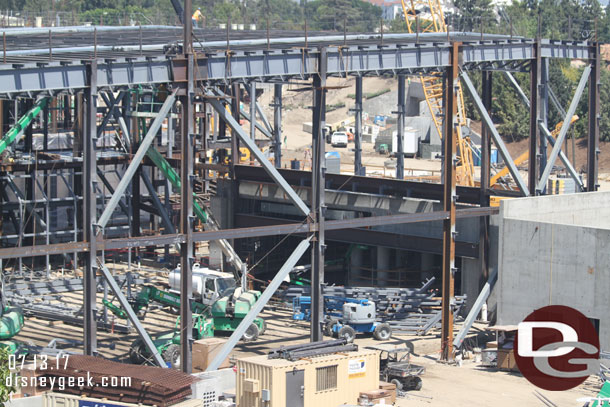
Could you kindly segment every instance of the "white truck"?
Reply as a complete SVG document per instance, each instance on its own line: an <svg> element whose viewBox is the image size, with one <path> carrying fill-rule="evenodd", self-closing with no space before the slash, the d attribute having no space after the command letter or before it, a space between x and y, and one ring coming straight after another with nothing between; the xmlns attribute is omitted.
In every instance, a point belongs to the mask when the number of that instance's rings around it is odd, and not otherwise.
<svg viewBox="0 0 610 407"><path fill-rule="evenodd" d="M216 299L222 297L225 291L236 288L235 278L232 274L206 268L202 268L199 263L194 263L192 273L192 292L194 300L202 303L206 305L212 304ZM179 263L176 269L172 270L169 275L170 292L176 293L180 293L181 268Z"/></svg>
<svg viewBox="0 0 610 407"><path fill-rule="evenodd" d="M346 132L341 131L337 131L332 134L331 139L331 145L334 147L347 147L348 141L348 136Z"/></svg>

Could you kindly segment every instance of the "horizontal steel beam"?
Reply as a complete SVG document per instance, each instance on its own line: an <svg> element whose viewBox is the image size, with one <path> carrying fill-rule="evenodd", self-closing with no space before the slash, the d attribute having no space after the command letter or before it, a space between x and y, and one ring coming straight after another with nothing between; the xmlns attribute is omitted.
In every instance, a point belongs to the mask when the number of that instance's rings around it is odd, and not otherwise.
<svg viewBox="0 0 610 407"><path fill-rule="evenodd" d="M339 47L327 38L308 38L309 45L318 40L321 46L327 46L329 76L359 75L363 76L390 73L414 74L440 70L449 64L450 41L443 35L427 38L420 34L420 42L416 43L403 34L392 35L385 34L381 48L379 34L355 36L349 46ZM226 45L214 51L207 50L197 60L195 77L210 84L223 83L228 80L256 80L262 82L284 81L291 78L307 79L317 74L318 49L305 49L304 38L293 38L268 51L265 40L257 46L255 41L249 41L249 49L236 50L232 48L231 58L225 57ZM155 56L141 57L136 45L131 52L129 47L120 48L121 53L116 58L97 63L98 88L102 89L165 84L185 81L186 63L183 59L165 57L162 44L145 46L147 52L157 52ZM66 60L41 64L37 62L0 66L0 95L10 97L20 94L74 92L87 87L85 67L77 56L73 61ZM464 69L479 69L482 64L498 62L527 61L533 57L534 41L525 39L498 36L492 41L467 37L462 47ZM555 42L541 40L542 57L553 58L589 59L589 49L585 43L571 42ZM452 39L460 37L454 33ZM30 53L36 50L26 50Z"/></svg>
<svg viewBox="0 0 610 407"><path fill-rule="evenodd" d="M205 232L193 232L193 241L197 242L222 239L234 239L304 233L315 231L315 227L306 223L289 223L270 226L203 231ZM443 211L436 212L380 216L343 220L330 220L325 222L325 230L329 231L356 228L443 220L448 218L448 213ZM147 236L99 240L97 242L99 250L113 250L139 247L172 245L184 243L184 237L179 234L166 234L168 235ZM0 259L23 257L28 257L88 251L88 244L84 242L72 242L39 246L31 246L0 249ZM456 210L457 219L493 215L499 213L498 208L490 207L476 207Z"/></svg>

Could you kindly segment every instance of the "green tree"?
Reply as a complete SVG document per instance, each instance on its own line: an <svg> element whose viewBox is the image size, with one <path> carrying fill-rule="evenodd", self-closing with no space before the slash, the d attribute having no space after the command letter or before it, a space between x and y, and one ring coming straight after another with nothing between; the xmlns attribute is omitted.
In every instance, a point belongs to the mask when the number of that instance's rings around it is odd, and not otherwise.
<svg viewBox="0 0 610 407"><path fill-rule="evenodd" d="M347 31L354 32L373 32L379 25L382 11L380 7L361 0L315 0L306 4L306 15L311 24L312 29L323 30L343 30L345 24Z"/></svg>
<svg viewBox="0 0 610 407"><path fill-rule="evenodd" d="M457 15L451 17L450 20L451 25L457 29L463 31L478 31L481 26L481 22L485 26L491 25L494 15L493 8L491 5L491 0L455 0L454 5L458 10Z"/></svg>

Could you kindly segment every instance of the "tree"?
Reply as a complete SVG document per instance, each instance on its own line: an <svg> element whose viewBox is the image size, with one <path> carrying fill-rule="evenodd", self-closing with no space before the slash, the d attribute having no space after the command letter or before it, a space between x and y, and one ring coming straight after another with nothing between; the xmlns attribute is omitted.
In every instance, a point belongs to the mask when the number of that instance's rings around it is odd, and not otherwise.
<svg viewBox="0 0 610 407"><path fill-rule="evenodd" d="M312 29L323 30L343 30L346 22L346 30L353 32L373 32L379 25L382 12L381 8L377 6L362 0L315 0L306 4L306 15Z"/></svg>
<svg viewBox="0 0 610 407"><path fill-rule="evenodd" d="M456 29L462 31L477 31L481 28L481 24L489 26L492 20L495 20L492 6L491 5L491 0L454 0L454 6L458 9L458 13L450 19L451 25Z"/></svg>

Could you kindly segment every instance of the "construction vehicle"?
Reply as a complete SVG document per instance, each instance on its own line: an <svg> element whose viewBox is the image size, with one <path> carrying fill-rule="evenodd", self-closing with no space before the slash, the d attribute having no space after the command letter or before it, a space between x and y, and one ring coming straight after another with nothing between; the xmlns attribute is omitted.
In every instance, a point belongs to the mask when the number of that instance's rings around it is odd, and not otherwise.
<svg viewBox="0 0 610 407"><path fill-rule="evenodd" d="M380 380L395 384L398 391L415 390L421 390L422 386L422 380L420 376L425 373L425 367L410 363L411 350L407 347L392 349L387 349L375 347L367 347L367 348L379 351Z"/></svg>
<svg viewBox="0 0 610 407"><path fill-rule="evenodd" d="M254 290L242 292L240 288L224 291L224 296L217 299L214 303L207 305L193 300L190 305L193 312L193 336L195 340L214 336L214 332L231 332L235 330L260 296L260 292ZM153 286L144 286L135 298L129 299L130 304L135 312L142 318L151 302L156 302L168 306L174 309L180 309L180 295L172 292L161 290ZM153 339L156 348L166 362L172 366L179 365L180 323L180 317L178 317L174 330L160 334ZM150 359L150 353L141 338L133 342L129 352L129 358L132 363L142 363ZM255 341L265 330L265 321L261 318L256 318L243 335L243 341ZM104 305L116 316L123 319L127 319L127 314L123 308L107 300L103 300Z"/></svg>
<svg viewBox="0 0 610 407"><path fill-rule="evenodd" d="M23 313L18 307L2 306L0 309L0 348L8 350L10 354L18 354L21 348L21 344L15 341L9 340L20 332L24 325L24 318Z"/></svg>
<svg viewBox="0 0 610 407"><path fill-rule="evenodd" d="M324 297L342 303L340 317L331 316L327 316L324 328L324 333L330 336L346 339L348 343L353 342L357 333L372 333L376 340L386 340L390 338L392 333L390 325L386 323L381 323L376 321L376 306L374 302L367 299L359 299L336 297Z"/></svg>
<svg viewBox="0 0 610 407"><path fill-rule="evenodd" d="M223 296L225 292L235 289L236 285L234 276L232 274L221 272L207 268L201 267L199 263L195 263L192 268L192 290L193 298L202 304L209 305L213 303L219 298ZM179 294L180 290L180 263L176 268L169 273L169 280L170 292Z"/></svg>

